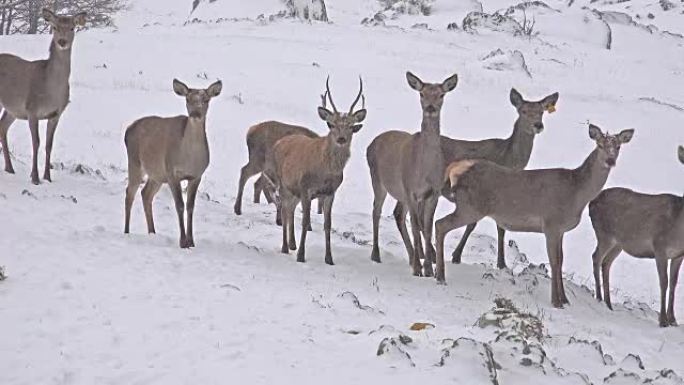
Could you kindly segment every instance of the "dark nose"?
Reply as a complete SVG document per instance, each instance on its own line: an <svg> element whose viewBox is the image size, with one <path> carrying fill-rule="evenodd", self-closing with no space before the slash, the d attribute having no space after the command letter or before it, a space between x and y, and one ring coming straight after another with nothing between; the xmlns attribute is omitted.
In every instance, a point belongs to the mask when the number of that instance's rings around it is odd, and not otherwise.
<svg viewBox="0 0 684 385"><path fill-rule="evenodd" d="M616 164L616 159L614 158L609 158L606 160L606 164L610 167L614 167Z"/></svg>
<svg viewBox="0 0 684 385"><path fill-rule="evenodd" d="M341 145L345 144L347 141L347 139L343 137L339 137L337 140L337 143Z"/></svg>
<svg viewBox="0 0 684 385"><path fill-rule="evenodd" d="M535 129L540 132L541 131L545 128L544 127L543 123L539 122L534 124Z"/></svg>
<svg viewBox="0 0 684 385"><path fill-rule="evenodd" d="M62 47L66 47L68 43L67 44L67 40L63 39L59 39L57 43Z"/></svg>
<svg viewBox="0 0 684 385"><path fill-rule="evenodd" d="M437 111L435 107L432 105L430 105L426 107L426 112L432 114L436 112Z"/></svg>

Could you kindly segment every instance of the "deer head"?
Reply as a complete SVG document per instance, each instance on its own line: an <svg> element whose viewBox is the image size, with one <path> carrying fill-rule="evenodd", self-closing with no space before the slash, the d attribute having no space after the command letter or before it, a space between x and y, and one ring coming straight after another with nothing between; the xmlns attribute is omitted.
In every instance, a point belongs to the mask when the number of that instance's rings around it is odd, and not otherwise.
<svg viewBox="0 0 684 385"><path fill-rule="evenodd" d="M420 93L420 97L421 107L423 111L423 115L429 117L434 117L439 116L443 104L444 96L455 88L458 82L458 76L455 74L445 80L441 83L431 84L433 83L425 83L415 75L408 71L406 76L409 86Z"/></svg>
<svg viewBox="0 0 684 385"><path fill-rule="evenodd" d="M542 118L545 112L551 113L555 111L555 106L558 100L559 94L558 92L552 94L539 101L526 101L516 89L512 88L510 92L510 102L517 110L519 115L518 120L529 134L535 135L541 133L544 128Z"/></svg>
<svg viewBox="0 0 684 385"><path fill-rule="evenodd" d="M603 133L600 128L592 124L589 124L589 135L596 143L599 157L604 161L604 165L609 168L615 166L620 150L621 145L630 141L634 133L633 129L624 130L616 135L611 135L607 133Z"/></svg>
<svg viewBox="0 0 684 385"><path fill-rule="evenodd" d="M176 94L185 98L188 115L191 119L205 120L210 100L214 97L220 95L222 88L222 82L219 80L212 84L206 89L190 89L185 84L175 78L173 81L173 89Z"/></svg>
<svg viewBox="0 0 684 385"><path fill-rule="evenodd" d="M363 83L361 78L359 78L360 83L358 95L346 113L338 111L331 94L329 86L329 76L326 82L326 90L322 97L322 106L318 107L318 113L320 118L326 122L330 131L329 136L337 146L347 147L351 144L352 135L358 132L362 127L361 123L366 117L367 112L365 108L365 97L363 94ZM359 100L363 100L361 110L353 111ZM329 100L333 111L327 109L326 99Z"/></svg>
<svg viewBox="0 0 684 385"><path fill-rule="evenodd" d="M76 26L84 26L86 21L86 12L81 12L73 16L61 15L57 15L45 7L42 11L42 16L52 29L53 41L59 50L67 50L71 48L74 38Z"/></svg>

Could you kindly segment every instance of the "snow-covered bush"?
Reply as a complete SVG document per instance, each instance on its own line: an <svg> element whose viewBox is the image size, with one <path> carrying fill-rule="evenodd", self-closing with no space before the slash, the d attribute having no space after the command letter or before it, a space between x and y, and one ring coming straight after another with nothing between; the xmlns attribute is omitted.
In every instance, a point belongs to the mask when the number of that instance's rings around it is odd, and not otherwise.
<svg viewBox="0 0 684 385"><path fill-rule="evenodd" d="M431 11L431 7L434 0L379 0L385 11L391 11L396 14L426 15L430 15Z"/></svg>
<svg viewBox="0 0 684 385"><path fill-rule="evenodd" d="M326 6L324 0L283 0L287 8L287 15L291 17L295 17L306 20L328 21Z"/></svg>

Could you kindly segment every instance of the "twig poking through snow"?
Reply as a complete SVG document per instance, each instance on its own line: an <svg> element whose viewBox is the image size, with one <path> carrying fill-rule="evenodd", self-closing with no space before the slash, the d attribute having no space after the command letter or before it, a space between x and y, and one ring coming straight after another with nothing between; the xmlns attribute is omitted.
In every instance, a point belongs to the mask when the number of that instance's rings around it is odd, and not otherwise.
<svg viewBox="0 0 684 385"><path fill-rule="evenodd" d="M676 110L684 112L684 107L674 104L661 101L653 97L640 97L639 100L642 101L653 103L664 106L672 108Z"/></svg>

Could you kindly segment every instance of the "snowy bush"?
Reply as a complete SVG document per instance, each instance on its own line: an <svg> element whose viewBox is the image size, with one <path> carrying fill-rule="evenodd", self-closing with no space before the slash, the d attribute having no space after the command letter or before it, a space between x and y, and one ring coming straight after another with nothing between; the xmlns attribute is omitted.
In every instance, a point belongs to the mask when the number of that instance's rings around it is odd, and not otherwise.
<svg viewBox="0 0 684 385"><path fill-rule="evenodd" d="M327 22L328 20L327 12L324 0L283 0L287 8L287 14L291 17L296 17L305 20L314 20Z"/></svg>
<svg viewBox="0 0 684 385"><path fill-rule="evenodd" d="M379 0L385 11L391 11L396 14L425 15L430 15L431 11L431 7L434 0Z"/></svg>

